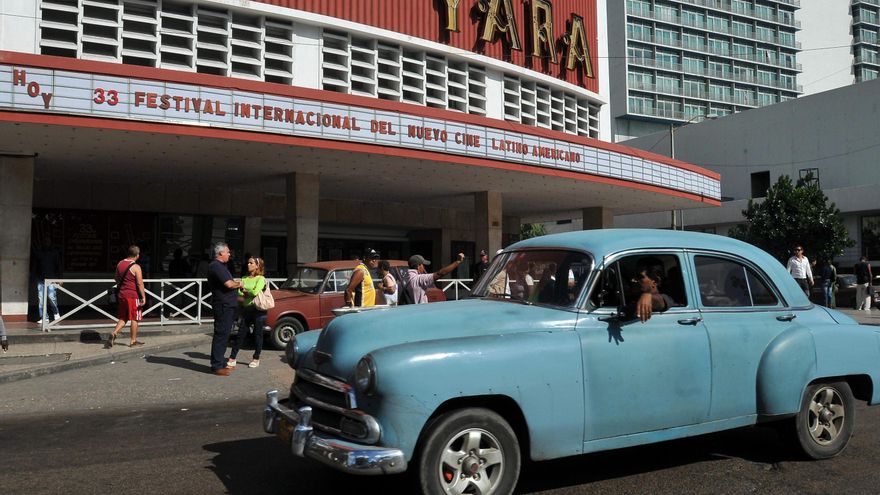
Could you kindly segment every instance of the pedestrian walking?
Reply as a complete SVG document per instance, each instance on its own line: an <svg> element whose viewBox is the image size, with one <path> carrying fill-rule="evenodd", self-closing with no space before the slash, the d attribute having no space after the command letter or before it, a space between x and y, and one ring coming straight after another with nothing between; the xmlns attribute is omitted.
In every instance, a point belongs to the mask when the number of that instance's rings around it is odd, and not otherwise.
<svg viewBox="0 0 880 495"><path fill-rule="evenodd" d="M490 264L488 254L486 250L481 250L479 254L480 258L478 262L473 265L472 268L473 274L472 274L474 285L482 275L488 268Z"/></svg>
<svg viewBox="0 0 880 495"><path fill-rule="evenodd" d="M0 315L0 347L4 353L8 351L9 346L6 332L5 325L2 318L2 315Z"/></svg>
<svg viewBox="0 0 880 495"><path fill-rule="evenodd" d="M38 321L53 321L61 318L57 300L56 288L54 284L46 285L45 280L61 278L62 274L62 263L61 252L53 246L51 237L47 236L43 239L41 248L34 252L31 259L32 263L31 268L32 276L36 283L38 303ZM44 300L43 296L44 288L46 293L45 302L49 307L44 309Z"/></svg>
<svg viewBox="0 0 880 495"><path fill-rule="evenodd" d="M809 292L810 288L813 284L813 278L809 260L804 254L802 246L798 245L794 247L794 254L788 259L787 268L789 272L807 296L809 299Z"/></svg>
<svg viewBox="0 0 880 495"><path fill-rule="evenodd" d="M372 249L367 249L361 259L362 260L353 271L344 295L345 306L370 307L375 305L375 290L370 270L374 270L378 267L380 256L378 252Z"/></svg>
<svg viewBox="0 0 880 495"><path fill-rule="evenodd" d="M836 284L837 274L836 268L830 259L826 259L823 264L821 270L824 305L830 308L834 308L834 288Z"/></svg>
<svg viewBox="0 0 880 495"><path fill-rule="evenodd" d="M210 363L212 373L219 376L227 376L232 373L233 368L227 366L224 358L232 327L237 304L237 290L242 287L241 282L234 279L227 265L231 255L228 245L224 242L216 242L213 247L214 258L208 265L207 281L212 293L212 305L214 317L214 329L211 348Z"/></svg>
<svg viewBox="0 0 880 495"><path fill-rule="evenodd" d="M409 268L407 271L408 281L407 285L412 300L414 304L428 303L428 299L426 290L435 285L436 280L447 274L451 273L455 269L466 259L464 253L458 253L457 259L450 264L433 273L427 273L425 266L430 266L430 261L426 260L423 256L417 254L410 257L408 262Z"/></svg>
<svg viewBox="0 0 880 495"><path fill-rule="evenodd" d="M263 258L249 257L246 263L248 274L241 281L241 287L237 293L241 300L241 321L237 337L234 341L230 357L225 366L233 368L237 366L237 356L240 349L251 328L254 336L255 346L252 360L247 366L254 369L260 365L260 359L263 343L263 332L267 319L267 312L256 307L254 298L266 288L265 265Z"/></svg>
<svg viewBox="0 0 880 495"><path fill-rule="evenodd" d="M117 285L117 316L118 320L114 329L108 337L107 347L112 348L119 333L126 323L131 322L130 326L131 330L130 347L143 346L143 342L137 340L137 335L139 322L142 318L142 308L145 304L146 298L142 269L137 263L140 256L140 248L136 245L132 245L128 248L127 257L117 263L114 278Z"/></svg>
<svg viewBox="0 0 880 495"><path fill-rule="evenodd" d="M854 272L856 276L857 287L856 302L856 310L863 310L867 312L871 312L872 298L870 292L870 285L873 278L871 265L867 261L866 256L861 256L859 261L854 267Z"/></svg>
<svg viewBox="0 0 880 495"><path fill-rule="evenodd" d="M394 277L390 272L390 263L386 260L381 260L378 265L380 275L383 279L377 285L377 287L384 295L386 303L391 306L396 306L398 301L398 285Z"/></svg>

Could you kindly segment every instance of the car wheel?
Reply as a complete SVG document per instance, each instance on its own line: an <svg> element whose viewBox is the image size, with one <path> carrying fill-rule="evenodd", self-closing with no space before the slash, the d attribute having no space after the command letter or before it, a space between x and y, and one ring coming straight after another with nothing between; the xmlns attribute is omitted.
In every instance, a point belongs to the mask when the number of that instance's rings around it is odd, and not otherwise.
<svg viewBox="0 0 880 495"><path fill-rule="evenodd" d="M273 346L277 349L284 349L290 341L293 336L303 332L304 328L301 322L296 317L286 317L278 320L278 321L270 333L270 339Z"/></svg>
<svg viewBox="0 0 880 495"><path fill-rule="evenodd" d="M503 495L512 493L517 481L521 464L519 444L514 431L502 417L491 410L480 408L468 408L447 413L436 419L428 429L418 460L418 477L422 492L431 495L471 493L485 495Z"/></svg>
<svg viewBox="0 0 880 495"><path fill-rule="evenodd" d="M800 410L795 418L795 433L800 448L810 459L824 459L833 457L839 454L845 449L852 434L855 418L854 397L847 382L832 382L811 384L804 393Z"/></svg>

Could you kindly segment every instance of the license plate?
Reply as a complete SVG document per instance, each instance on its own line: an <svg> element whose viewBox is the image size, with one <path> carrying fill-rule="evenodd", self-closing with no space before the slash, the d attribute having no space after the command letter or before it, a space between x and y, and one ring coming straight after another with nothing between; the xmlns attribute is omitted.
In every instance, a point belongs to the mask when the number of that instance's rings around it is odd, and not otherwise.
<svg viewBox="0 0 880 495"><path fill-rule="evenodd" d="M279 418L278 432L277 434L280 440L284 442L286 445L290 445L293 429L294 431L294 426L288 422L283 418Z"/></svg>

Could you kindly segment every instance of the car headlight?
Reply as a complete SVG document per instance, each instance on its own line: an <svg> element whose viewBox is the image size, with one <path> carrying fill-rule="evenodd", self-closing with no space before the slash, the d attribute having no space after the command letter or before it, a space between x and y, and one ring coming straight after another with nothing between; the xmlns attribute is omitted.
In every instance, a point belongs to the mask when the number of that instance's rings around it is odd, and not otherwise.
<svg viewBox="0 0 880 495"><path fill-rule="evenodd" d="M285 348L285 355L287 362L291 368L296 369L298 364L299 354L299 347L297 342L296 335L293 335Z"/></svg>
<svg viewBox="0 0 880 495"><path fill-rule="evenodd" d="M375 365L371 356L367 355L360 359L356 366L355 375L355 386L358 391L366 395L370 395L375 391L377 376Z"/></svg>

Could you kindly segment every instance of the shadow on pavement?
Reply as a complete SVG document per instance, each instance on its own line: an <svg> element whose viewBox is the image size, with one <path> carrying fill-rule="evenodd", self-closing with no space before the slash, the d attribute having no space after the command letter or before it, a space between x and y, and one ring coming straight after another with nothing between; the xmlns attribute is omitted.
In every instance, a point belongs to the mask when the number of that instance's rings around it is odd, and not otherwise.
<svg viewBox="0 0 880 495"><path fill-rule="evenodd" d="M272 494L323 495L345 493L357 493L361 495L403 493L414 493L405 475L383 476L359 476L343 474L316 462L293 456L279 440L267 434L261 438L217 443L205 445L203 449L217 454L212 460L212 464L207 466L224 484L230 495L259 493Z"/></svg>
<svg viewBox="0 0 880 495"><path fill-rule="evenodd" d="M549 461L525 463L522 470L517 492L529 492L564 488L606 480L629 477L687 465L735 458L758 464L764 464L767 471L781 469L780 463L803 460L791 446L786 444L773 427L748 427L713 434L643 446L589 454Z"/></svg>
<svg viewBox="0 0 880 495"><path fill-rule="evenodd" d="M185 355L190 357L190 358L203 360L208 361L210 360L210 355L205 353L192 351L189 351L184 353Z"/></svg>
<svg viewBox="0 0 880 495"><path fill-rule="evenodd" d="M211 370L210 366L204 364L200 364L187 359L173 357L150 355L148 355L145 359L147 363L171 366L193 371L210 374Z"/></svg>

